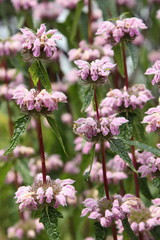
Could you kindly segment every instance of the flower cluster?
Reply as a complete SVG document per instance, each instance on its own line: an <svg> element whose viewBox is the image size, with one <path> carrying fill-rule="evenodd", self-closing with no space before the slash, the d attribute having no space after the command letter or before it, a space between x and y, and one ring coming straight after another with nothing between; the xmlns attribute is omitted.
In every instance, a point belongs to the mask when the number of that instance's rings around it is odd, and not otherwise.
<svg viewBox="0 0 160 240"><path fill-rule="evenodd" d="M47 172L54 171L59 169L63 167L63 163L60 157L60 155L56 154L54 154L49 156L48 157L46 153L45 156L46 159L45 160L46 168ZM29 162L29 166L31 175L34 176L40 172L41 170L41 159L33 158L31 158Z"/></svg>
<svg viewBox="0 0 160 240"><path fill-rule="evenodd" d="M110 70L114 68L115 66L115 64L113 64L107 59L109 58L102 58L101 60L97 59L98 60L93 61L90 63L86 61L80 60L78 60L74 62L80 70L77 73L80 78L86 83L95 84L102 84L107 80L110 73Z"/></svg>
<svg viewBox="0 0 160 240"><path fill-rule="evenodd" d="M120 5L124 5L130 8L134 7L136 4L136 0L116 0L117 4Z"/></svg>
<svg viewBox="0 0 160 240"><path fill-rule="evenodd" d="M147 69L145 73L147 75L154 75L154 79L153 77L152 82L153 85L158 84L159 84L160 80L160 60L157 60L153 65L152 67Z"/></svg>
<svg viewBox="0 0 160 240"><path fill-rule="evenodd" d="M44 89L39 92L38 90L33 89L27 90L26 88L18 87L17 88L14 92L13 99L15 99L17 103L20 107L22 111L31 113L32 112L36 112L40 113L40 112L44 114L48 114L58 109L58 103L61 102L65 102L67 101L67 97L61 92L55 91L51 91L53 92L49 93Z"/></svg>
<svg viewBox="0 0 160 240"><path fill-rule="evenodd" d="M69 0L65 1L61 0L56 0L56 3L60 4L62 7L66 8L71 9L75 8L78 3L80 0Z"/></svg>
<svg viewBox="0 0 160 240"><path fill-rule="evenodd" d="M134 38L140 34L139 29L146 29L147 27L143 22L142 20L134 17L130 18L120 19L113 23L110 21L104 21L99 27L96 33L98 35L104 34L103 35L104 37L107 42L112 42L117 43L121 41L121 39L133 40Z"/></svg>
<svg viewBox="0 0 160 240"><path fill-rule="evenodd" d="M7 83L13 80L15 80L18 84L18 82L20 83L24 81L24 79L22 73L19 72L18 74L16 69L6 69L3 67L1 67L0 70L0 81L3 82L7 82Z"/></svg>
<svg viewBox="0 0 160 240"><path fill-rule="evenodd" d="M22 45L22 53L26 61L32 61L35 59L41 59L49 61L52 61L55 52L57 48L55 47L57 46L55 41L61 39L61 37L60 35L56 35L57 30L50 30L46 32L46 28L45 24L41 24L40 28L38 29L36 33L33 32L27 28L21 28L23 35L22 34L24 41Z"/></svg>
<svg viewBox="0 0 160 240"><path fill-rule="evenodd" d="M76 121L73 122L75 123L74 130L77 135L83 136L87 141L97 141L104 138L109 137L112 135L117 135L121 132L119 132L119 127L123 124L129 121L124 118L125 117L116 117L116 114L115 114L108 117L102 117L99 122L96 120L90 117L86 118L80 118Z"/></svg>
<svg viewBox="0 0 160 240"><path fill-rule="evenodd" d="M42 2L38 4L37 4L35 9L34 7L33 15L35 18L36 19L40 21L40 20L47 19L55 19L61 14L62 10L62 8L58 3L54 2Z"/></svg>
<svg viewBox="0 0 160 240"><path fill-rule="evenodd" d="M29 10L33 8L37 5L37 0L28 0L30 1L26 0L21 1L23 0L11 0L12 3L14 7L17 11L22 10Z"/></svg>
<svg viewBox="0 0 160 240"><path fill-rule="evenodd" d="M21 51L22 45L22 35L18 33L19 34L16 34L12 36L8 39L1 41L0 42L0 56L5 56L14 55L19 52Z"/></svg>
<svg viewBox="0 0 160 240"><path fill-rule="evenodd" d="M147 124L146 128L146 132L148 133L157 131L158 129L159 131L160 125L160 106L155 107L151 108L146 112L145 113L149 116L145 116L142 122L142 123L146 123Z"/></svg>
<svg viewBox="0 0 160 240"><path fill-rule="evenodd" d="M132 207L137 208L137 204L138 202L136 198L126 195L123 198L119 195L114 195L116 196L111 196L110 199L106 199L106 197L101 198L100 200L96 200L91 198L86 199L83 203L85 207L86 208L82 210L82 212L81 216L86 216L89 212L90 214L88 217L88 218L96 220L100 223L102 227L110 227L114 221L118 220L122 220L127 216L130 211L131 206Z"/></svg>
<svg viewBox="0 0 160 240"><path fill-rule="evenodd" d="M122 89L115 89L111 90L107 93L106 98L103 99L100 105L101 113L104 116L110 114L114 114L112 113L119 111L117 110L122 110L130 107L130 108L134 109L139 108L143 108L146 102L152 99L153 99L153 97L151 93L148 89L146 89L145 85L141 84L137 84L127 89L125 87Z"/></svg>
<svg viewBox="0 0 160 240"><path fill-rule="evenodd" d="M127 178L127 175L122 171L116 170L118 169L113 169L111 163L112 165L112 161L109 165L110 160L106 166L107 170L106 175L107 175L108 183L112 183L117 184L119 181ZM91 173L90 171L90 176L89 176L91 181L94 182L98 182L99 184L99 182L103 183L103 177L102 164L99 162L97 162L95 161L92 166ZM88 168L87 167L86 172L90 169Z"/></svg>
<svg viewBox="0 0 160 240"><path fill-rule="evenodd" d="M157 172L158 174L160 170L160 159L159 157L155 157L153 154L149 153L148 152L148 156L147 158L143 158L143 161L141 161L141 165L138 170L139 173L141 173L141 177L152 176L152 177L156 176Z"/></svg>
<svg viewBox="0 0 160 240"><path fill-rule="evenodd" d="M93 61L100 58L104 56L113 56L114 52L113 54L112 46L108 44L102 47L99 44L97 47L97 45L93 43L93 45L89 45L85 40L82 40L79 44L79 48L75 49L71 49L68 54L69 54L69 60L71 61L81 59L79 60L90 61L88 62Z"/></svg>
<svg viewBox="0 0 160 240"><path fill-rule="evenodd" d="M145 207L143 203L141 201L141 207L138 209L134 209L133 207L130 211L128 220L130 224L131 228L138 237L139 232L140 233L142 234L144 240L154 240L151 235L149 231L153 229L154 227L159 225L160 209L159 207L152 205L149 208ZM119 220L117 225L119 229L119 232L121 232L124 230L121 222ZM155 200L152 200L152 202L156 201L157 202L156 198Z"/></svg>
<svg viewBox="0 0 160 240"><path fill-rule="evenodd" d="M15 198L18 200L16 202L20 204L18 208L22 211L26 208L33 210L37 210L39 206L46 203L51 205L55 208L59 208L59 205L66 206L67 204L67 198L71 199L75 199L75 194L76 192L74 188L71 184L75 183L74 182L73 180L69 179L62 180L58 179L52 181L50 177L48 175L46 183L43 183L41 177L38 176L38 178L36 182L31 186L20 186L15 194Z"/></svg>
<svg viewBox="0 0 160 240"><path fill-rule="evenodd" d="M43 224L39 222L39 219L32 219L27 216L27 219L22 220L17 223L13 226L9 227L7 230L8 239L23 239L28 238L26 239L31 239L35 238L37 234L41 232L44 228ZM26 213L25 214L26 216Z"/></svg>

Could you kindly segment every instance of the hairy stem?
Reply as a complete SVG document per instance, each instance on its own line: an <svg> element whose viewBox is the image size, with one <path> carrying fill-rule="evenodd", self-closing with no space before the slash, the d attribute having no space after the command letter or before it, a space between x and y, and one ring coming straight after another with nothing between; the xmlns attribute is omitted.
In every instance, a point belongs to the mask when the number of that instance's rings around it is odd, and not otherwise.
<svg viewBox="0 0 160 240"><path fill-rule="evenodd" d="M125 44L122 40L122 48L123 60L124 68L125 80L125 84L127 90L129 86L129 84L128 75L126 61L126 55L125 48Z"/></svg>
<svg viewBox="0 0 160 240"><path fill-rule="evenodd" d="M46 168L45 159L44 146L43 139L42 130L40 117L37 117L37 129L38 137L39 145L39 149L41 157L42 173L43 179L43 183L46 183Z"/></svg>

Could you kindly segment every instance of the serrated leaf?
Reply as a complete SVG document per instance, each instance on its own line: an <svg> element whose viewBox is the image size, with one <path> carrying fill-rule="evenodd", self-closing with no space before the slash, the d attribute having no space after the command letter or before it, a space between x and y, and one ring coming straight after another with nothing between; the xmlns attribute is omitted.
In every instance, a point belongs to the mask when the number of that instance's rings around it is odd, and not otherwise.
<svg viewBox="0 0 160 240"><path fill-rule="evenodd" d="M154 238L154 240L159 240L160 238L160 226L157 226L155 227L150 231L152 235Z"/></svg>
<svg viewBox="0 0 160 240"><path fill-rule="evenodd" d="M94 91L92 87L90 87L84 92L83 97L82 111L84 112L85 111L92 101L94 95Z"/></svg>
<svg viewBox="0 0 160 240"><path fill-rule="evenodd" d="M60 240L61 238L60 239L60 234L58 230L58 220L59 214L55 208L46 206L42 211L42 216L41 214L40 222L42 222L44 226L48 236L49 240Z"/></svg>
<svg viewBox="0 0 160 240"><path fill-rule="evenodd" d="M121 43L119 44L117 44L117 45L113 47L114 55L118 69L122 77L124 77L124 67L123 58L122 47Z"/></svg>
<svg viewBox="0 0 160 240"><path fill-rule="evenodd" d="M13 163L12 161L7 161L9 162L5 162L0 168L0 186L1 188L4 183L6 176L8 172L9 170L10 172L11 167L12 169Z"/></svg>
<svg viewBox="0 0 160 240"><path fill-rule="evenodd" d="M53 131L55 135L59 141L63 150L67 157L67 153L63 142L62 138L58 129L58 127L56 123L55 119L49 116L46 116L46 118Z"/></svg>
<svg viewBox="0 0 160 240"><path fill-rule="evenodd" d="M160 177L157 177L153 178L153 184L159 191L160 193Z"/></svg>
<svg viewBox="0 0 160 240"><path fill-rule="evenodd" d="M30 170L27 163L29 162L27 161L26 163L25 159L21 160L18 159L16 162L16 168L18 172L19 172L22 177L25 184L27 185L31 185L33 181L33 180L30 174Z"/></svg>
<svg viewBox="0 0 160 240"><path fill-rule="evenodd" d="M111 139L109 140L110 144L111 151L112 151L118 154L129 166L135 173L136 171L130 158L126 149L124 142L120 139Z"/></svg>
<svg viewBox="0 0 160 240"><path fill-rule="evenodd" d="M20 139L20 138L25 131L29 122L31 118L29 115L24 115L18 119L15 123L15 125L14 132L9 145L4 155L6 155L12 151L17 145Z"/></svg>
<svg viewBox="0 0 160 240"><path fill-rule="evenodd" d="M108 229L101 226L99 222L97 222L94 224L95 228L95 239L98 240L106 240L107 235L108 231Z"/></svg>
<svg viewBox="0 0 160 240"><path fill-rule="evenodd" d="M136 70L138 63L138 50L136 46L130 42L125 43L127 44L127 49L128 47L129 54L131 57L133 65L134 70Z"/></svg>
<svg viewBox="0 0 160 240"><path fill-rule="evenodd" d="M38 210L32 210L31 215L32 218L40 218L41 217L43 208L38 208Z"/></svg>
<svg viewBox="0 0 160 240"><path fill-rule="evenodd" d="M29 71L31 75L32 80L35 86L37 86L38 81L40 80L40 81L42 85L46 90L50 92L52 90L50 81L48 75L47 71L46 70L41 61L37 61L33 62L29 69Z"/></svg>
<svg viewBox="0 0 160 240"><path fill-rule="evenodd" d="M158 148L154 148L150 146L143 143L141 143L137 141L133 141L125 139L121 137L119 137L123 142L125 144L137 147L139 149L151 152L152 153L157 156L160 156L160 150Z"/></svg>
<svg viewBox="0 0 160 240"><path fill-rule="evenodd" d="M128 237L132 240L138 240L138 237L136 236L131 228L127 218L126 218L122 220L122 225L123 223L124 230L128 235Z"/></svg>
<svg viewBox="0 0 160 240"><path fill-rule="evenodd" d="M79 1L81 2L78 2L75 12L74 16L74 20L72 25L72 29L70 37L70 39L72 42L75 38L77 32L79 20L80 18L83 6L84 6L83 1Z"/></svg>
<svg viewBox="0 0 160 240"><path fill-rule="evenodd" d="M149 188L147 183L147 179L145 178L139 178L140 191L146 198L150 200L153 199L152 195Z"/></svg>

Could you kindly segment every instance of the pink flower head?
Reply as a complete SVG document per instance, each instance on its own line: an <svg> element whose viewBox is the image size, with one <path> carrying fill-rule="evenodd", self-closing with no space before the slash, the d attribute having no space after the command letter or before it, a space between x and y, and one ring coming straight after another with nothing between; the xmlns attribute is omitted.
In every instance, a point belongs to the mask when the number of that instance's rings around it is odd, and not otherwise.
<svg viewBox="0 0 160 240"><path fill-rule="evenodd" d="M114 113L123 108L125 109L128 108L136 109L137 108L143 108L143 107L147 101L148 101L154 98L153 97L150 91L148 89L147 90L143 84L137 84L127 89L125 87L122 89L115 89L111 90L107 93L106 98L104 98L100 104L100 110L103 116L109 115ZM111 109L111 111L108 111L108 109Z"/></svg>
<svg viewBox="0 0 160 240"><path fill-rule="evenodd" d="M159 84L160 80L160 60L157 60L153 65L152 67L147 69L145 73L147 75L154 75L154 79L153 77L152 82L153 85L158 84Z"/></svg>
<svg viewBox="0 0 160 240"><path fill-rule="evenodd" d="M82 212L81 215L82 216L86 216L89 212L89 214L88 218L96 220L100 223L102 227L110 227L114 221L118 220L122 220L126 217L128 212L128 208L123 207L123 198L119 195L114 195L116 196L111 196L110 199L106 199L106 197L102 198L99 200L95 200L91 198L86 199L83 203L85 207Z"/></svg>
<svg viewBox="0 0 160 240"><path fill-rule="evenodd" d="M40 20L47 19L52 20L57 19L58 16L62 13L63 9L59 4L54 1L55 2L42 2L36 5L36 6L33 10L33 15L35 18L36 19L40 21Z"/></svg>
<svg viewBox="0 0 160 240"><path fill-rule="evenodd" d="M117 4L119 5L123 5L130 8L134 7L136 4L136 0L116 0Z"/></svg>
<svg viewBox="0 0 160 240"><path fill-rule="evenodd" d="M24 1L20 0L11 0L11 1L13 5L17 11L22 10L29 10L33 8L37 5L37 0L33 0L27 1L29 0L22 0Z"/></svg>
<svg viewBox="0 0 160 240"><path fill-rule="evenodd" d="M107 136L114 135L118 135L119 133L119 127L123 124L129 121L124 118L125 117L116 117L116 114L115 114L108 117L103 117L101 118L99 123L94 119L90 117L86 118L80 118L76 121L74 121L75 123L74 130L76 134L82 136L88 141L96 141L100 138L102 137L103 138Z"/></svg>
<svg viewBox="0 0 160 240"><path fill-rule="evenodd" d="M101 60L97 59L98 60L93 61L90 63L86 61L82 60L78 60L73 62L78 66L79 70L80 69L77 73L79 77L81 77L82 80L87 83L96 84L102 84L107 80L110 73L110 70L115 67L115 64L113 64L110 62L109 62L108 58L102 58Z"/></svg>
<svg viewBox="0 0 160 240"><path fill-rule="evenodd" d="M106 42L113 41L116 43L120 42L122 38L126 38L130 40L134 38L139 35L140 35L139 29L145 29L147 28L145 24L144 24L142 20L134 17L130 18L120 19L114 23L107 21L103 22L99 27L96 33L98 35L104 34L103 35L106 40Z"/></svg>
<svg viewBox="0 0 160 240"><path fill-rule="evenodd" d="M145 116L142 122L142 123L146 123L147 124L146 128L146 132L148 133L157 131L158 129L159 131L160 125L160 106L156 106L158 107L151 108L146 112L145 113L149 116Z"/></svg>
<svg viewBox="0 0 160 240"><path fill-rule="evenodd" d="M74 199L75 199L75 195L76 191L72 185L74 182L73 180L69 179L62 180L58 179L52 181L48 175L47 178L47 182L45 183L44 184L39 176L37 180L32 186L23 187L25 186L20 187L15 194L15 198L18 200L16 202L20 204L18 208L22 211L26 208L28 208L32 210L37 210L40 205L48 203L48 204L52 204L53 207L56 208L60 205L65 206L67 205L67 198Z"/></svg>
<svg viewBox="0 0 160 240"><path fill-rule="evenodd" d="M80 0L69 0L65 1L61 0L56 0L56 3L60 4L61 6L68 9L72 9L75 8Z"/></svg>
<svg viewBox="0 0 160 240"><path fill-rule="evenodd" d="M28 112L34 111L35 112L48 113L48 114L58 109L58 103L61 102L65 102L67 101L67 97L61 92L56 91L52 91L51 93L48 92L44 89L39 92L38 90L33 89L27 90L26 88L18 87L17 87L14 92L13 99L15 99L17 103L23 111Z"/></svg>
<svg viewBox="0 0 160 240"><path fill-rule="evenodd" d="M50 30L46 32L46 28L45 24L41 24L40 28L38 29L36 33L32 32L30 29L26 28L22 28L20 29L23 34L23 37L24 41L22 47L22 53L26 61L33 61L33 58L37 59L41 59L49 61L52 61L54 56L54 54L57 48L56 47L56 40L60 40L61 38L61 36L60 35L56 35L57 30Z"/></svg>

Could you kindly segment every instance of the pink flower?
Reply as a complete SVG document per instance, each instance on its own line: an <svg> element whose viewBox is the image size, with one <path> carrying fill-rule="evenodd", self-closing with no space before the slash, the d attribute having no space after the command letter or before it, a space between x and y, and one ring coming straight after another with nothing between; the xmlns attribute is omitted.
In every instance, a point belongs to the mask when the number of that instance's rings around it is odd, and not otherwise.
<svg viewBox="0 0 160 240"><path fill-rule="evenodd" d="M90 63L86 61L82 60L78 60L73 62L78 66L79 70L80 69L77 73L79 77L81 77L82 80L87 83L92 83L96 82L96 84L102 84L107 80L110 73L110 70L115 67L115 64L113 64L110 62L109 62L108 58L102 58L101 60L97 59L98 60L93 61Z"/></svg>
<svg viewBox="0 0 160 240"><path fill-rule="evenodd" d="M52 61L56 50L56 40L60 40L61 38L61 36L60 35L56 35L57 30L50 30L46 32L46 28L45 24L41 24L40 28L38 29L36 33L33 33L30 29L26 28L22 28L20 29L23 34L22 36L23 36L24 41L22 47L22 53L26 61L33 61L33 58L37 59L41 59L49 61Z"/></svg>
<svg viewBox="0 0 160 240"><path fill-rule="evenodd" d="M150 91L148 89L147 90L143 84L138 84L134 85L127 90L125 86L123 89L115 89L111 90L107 93L106 98L104 98L100 104L100 111L103 116L109 115L112 114L120 109L124 108L125 109L130 107L134 109L139 108L143 108L146 102L152 99L153 99L153 97ZM109 110L110 108L110 112Z"/></svg>
<svg viewBox="0 0 160 240"><path fill-rule="evenodd" d="M98 141L98 137L105 137L109 135L110 134L114 135L118 135L119 133L119 127L123 124L129 121L122 117L116 117L116 114L115 114L108 117L103 117L101 118L99 123L94 119L90 117L86 118L80 118L76 121L73 122L75 123L74 130L77 135L83 136L86 140L87 141L96 141L96 138Z"/></svg>
<svg viewBox="0 0 160 240"><path fill-rule="evenodd" d="M17 87L14 93L13 97L22 110L22 111L29 112L33 111L37 112L41 112L50 113L58 109L58 103L61 102L65 102L67 101L67 97L61 92L55 91L51 91L53 92L49 93L44 89L39 92L39 91L34 89L30 89L29 92L26 88L18 87Z"/></svg>
<svg viewBox="0 0 160 240"><path fill-rule="evenodd" d="M159 171L160 169L160 158L158 158L154 156L150 156L146 161L146 162L139 167L138 172L142 173L141 174L141 177L152 176L154 176L154 173Z"/></svg>
<svg viewBox="0 0 160 240"><path fill-rule="evenodd" d="M27 1L29 0L22 0L24 1L20 0L11 0L11 1L13 5L17 11L22 10L28 10L34 8L37 4L37 0L33 0Z"/></svg>
<svg viewBox="0 0 160 240"><path fill-rule="evenodd" d="M65 1L61 0L56 0L56 3L60 4L62 7L66 8L71 9L75 8L78 3L80 0L69 0Z"/></svg>
<svg viewBox="0 0 160 240"><path fill-rule="evenodd" d="M145 73L147 75L154 75L154 79L153 77L152 82L153 85L158 84L159 84L160 80L160 60L157 60L152 67L147 69Z"/></svg>
<svg viewBox="0 0 160 240"><path fill-rule="evenodd" d="M88 218L96 220L100 223L102 227L110 227L114 221L122 219L120 220L122 220L127 216L128 212L128 207L127 210L122 206L123 204L123 198L119 195L114 195L116 196L111 196L109 200L105 197L100 199L101 200L95 200L91 198L86 199L83 203L85 207L82 211L81 216L85 216L88 214L89 214Z"/></svg>
<svg viewBox="0 0 160 240"><path fill-rule="evenodd" d="M41 2L40 4L39 2L33 10L33 15L36 19L40 21L41 20L46 19L53 20L57 18L62 12L63 10L62 5L61 7L58 3L54 2Z"/></svg>
<svg viewBox="0 0 160 240"><path fill-rule="evenodd" d="M120 42L122 38L126 38L130 40L134 38L139 35L140 35L139 29L145 29L147 28L145 24L144 24L142 20L134 17L130 18L120 19L114 23L107 21L103 22L99 27L96 33L98 35L104 34L103 35L104 39L105 37L106 42L113 41L116 43Z"/></svg>
<svg viewBox="0 0 160 240"><path fill-rule="evenodd" d="M135 6L136 5L136 1L134 0L116 0L117 4L120 5L125 5L127 7L131 8Z"/></svg>
<svg viewBox="0 0 160 240"><path fill-rule="evenodd" d="M149 116L145 116L142 122L143 123L147 123L146 130L147 133L153 132L157 131L160 127L160 106L156 106L158 107L151 108L146 112L145 113Z"/></svg>
<svg viewBox="0 0 160 240"><path fill-rule="evenodd" d="M27 187L23 186L19 188L15 194L15 198L18 200L16 202L20 204L18 208L22 211L26 208L28 208L32 210L37 210L40 205L48 203L48 204L52 204L53 207L56 208L60 205L65 206L67 205L67 198L74 199L75 199L75 195L76 191L72 185L74 182L73 180L69 179L62 180L58 179L52 181L48 175L47 178L47 182L43 184L43 183L40 176L35 183L31 186L27 186Z"/></svg>

